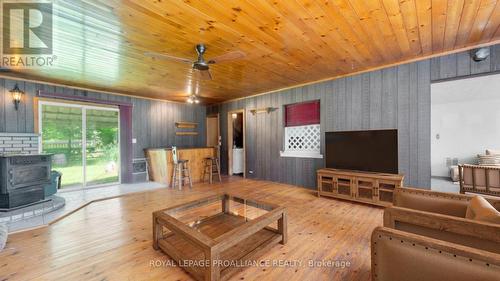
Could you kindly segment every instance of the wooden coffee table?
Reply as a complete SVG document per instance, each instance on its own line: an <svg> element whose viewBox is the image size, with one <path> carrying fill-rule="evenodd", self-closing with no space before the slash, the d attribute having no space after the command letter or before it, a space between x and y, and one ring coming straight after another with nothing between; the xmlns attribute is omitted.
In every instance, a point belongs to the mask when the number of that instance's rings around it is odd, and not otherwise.
<svg viewBox="0 0 500 281"><path fill-rule="evenodd" d="M197 280L226 280L237 272L249 266L255 265L258 257L278 243L285 244L287 239L287 213L284 207L228 194L219 194L154 212L153 217L153 246L155 250L160 249L174 260Z"/></svg>

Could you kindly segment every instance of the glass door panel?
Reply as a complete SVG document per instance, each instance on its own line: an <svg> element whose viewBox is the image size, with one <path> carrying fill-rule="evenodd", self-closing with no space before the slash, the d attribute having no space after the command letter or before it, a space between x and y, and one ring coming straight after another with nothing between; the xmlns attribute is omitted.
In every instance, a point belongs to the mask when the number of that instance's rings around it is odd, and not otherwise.
<svg viewBox="0 0 500 281"><path fill-rule="evenodd" d="M42 153L53 153L53 169L62 173L61 189L79 188L120 182L119 148L119 110L112 108L99 108L83 105L46 102L40 102L40 127L42 138L41 149Z"/></svg>
<svg viewBox="0 0 500 281"><path fill-rule="evenodd" d="M82 150L82 108L56 105L41 104L41 123L42 145L42 153L53 153L53 170L59 171L62 175L61 188L83 187L84 183L83 161Z"/></svg>
<svg viewBox="0 0 500 281"><path fill-rule="evenodd" d="M86 154L86 180L87 186L115 183L119 182L119 119L119 114L117 110L94 109L86 109L86 148L85 146Z"/></svg>

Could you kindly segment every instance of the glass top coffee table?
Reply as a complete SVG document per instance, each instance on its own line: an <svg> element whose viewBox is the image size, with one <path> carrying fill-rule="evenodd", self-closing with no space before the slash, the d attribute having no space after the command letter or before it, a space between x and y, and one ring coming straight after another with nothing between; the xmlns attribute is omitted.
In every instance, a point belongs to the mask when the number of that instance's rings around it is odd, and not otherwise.
<svg viewBox="0 0 500 281"><path fill-rule="evenodd" d="M160 249L174 260L197 280L226 280L231 276L245 267L255 265L258 257L278 243L285 244L287 239L287 214L285 208L277 205L229 194L219 194L169 208L153 212L153 246L156 251Z"/></svg>

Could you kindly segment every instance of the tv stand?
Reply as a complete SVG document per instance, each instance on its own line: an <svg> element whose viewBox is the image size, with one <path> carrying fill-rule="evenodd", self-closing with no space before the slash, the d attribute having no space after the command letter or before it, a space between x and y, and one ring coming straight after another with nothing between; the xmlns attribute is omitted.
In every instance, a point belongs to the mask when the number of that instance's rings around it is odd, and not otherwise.
<svg viewBox="0 0 500 281"><path fill-rule="evenodd" d="M366 203L385 207L392 205L393 199L393 192L395 188L403 186L404 175L395 174L388 174L372 172L367 172L325 168L317 170L317 180L318 196L325 196Z"/></svg>

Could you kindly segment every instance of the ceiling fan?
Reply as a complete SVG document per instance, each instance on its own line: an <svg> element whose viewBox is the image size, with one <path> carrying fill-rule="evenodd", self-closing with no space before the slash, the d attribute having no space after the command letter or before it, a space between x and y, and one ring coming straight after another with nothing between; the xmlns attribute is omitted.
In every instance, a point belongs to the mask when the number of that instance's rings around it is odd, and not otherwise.
<svg viewBox="0 0 500 281"><path fill-rule="evenodd" d="M202 80L211 80L212 78L209 70L211 64L216 64L221 63L227 61L240 59L244 57L245 53L238 51L229 52L225 54L218 56L208 60L204 59L204 55L207 49L206 45L201 43L196 45L195 49L198 55L197 60L193 61L190 59L182 58L165 54L153 52L146 52L145 55L151 57L155 58L162 59L184 63L191 64L193 69L198 71L200 75Z"/></svg>

